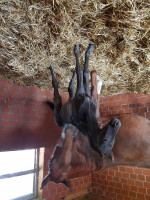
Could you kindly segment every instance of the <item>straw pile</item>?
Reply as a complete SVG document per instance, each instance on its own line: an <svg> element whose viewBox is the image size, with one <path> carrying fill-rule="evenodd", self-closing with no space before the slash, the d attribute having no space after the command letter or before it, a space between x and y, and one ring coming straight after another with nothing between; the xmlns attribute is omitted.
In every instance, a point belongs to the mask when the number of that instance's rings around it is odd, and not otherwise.
<svg viewBox="0 0 150 200"><path fill-rule="evenodd" d="M51 63L59 81L59 85L62 91L67 91L68 84L75 66L75 60L73 50L75 44L80 43L80 58L82 65L84 61L84 53L89 43L95 43L95 48L91 54L89 66L90 70L96 69L99 75L103 81L102 96L126 92L144 92L150 95L150 5L149 0L90 0L49 0L45 1L31 0L26 1L16 0L2 0L0 6L0 76L13 82L28 86L34 85L44 89L51 89L51 78L48 67Z"/></svg>

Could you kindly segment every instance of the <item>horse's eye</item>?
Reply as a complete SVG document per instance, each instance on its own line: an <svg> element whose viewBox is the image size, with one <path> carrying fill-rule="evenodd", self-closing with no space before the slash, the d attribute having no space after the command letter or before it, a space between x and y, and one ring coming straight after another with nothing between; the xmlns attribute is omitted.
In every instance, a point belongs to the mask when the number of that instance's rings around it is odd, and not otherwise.
<svg viewBox="0 0 150 200"><path fill-rule="evenodd" d="M106 140L108 139L104 138L104 142L108 141Z"/></svg>

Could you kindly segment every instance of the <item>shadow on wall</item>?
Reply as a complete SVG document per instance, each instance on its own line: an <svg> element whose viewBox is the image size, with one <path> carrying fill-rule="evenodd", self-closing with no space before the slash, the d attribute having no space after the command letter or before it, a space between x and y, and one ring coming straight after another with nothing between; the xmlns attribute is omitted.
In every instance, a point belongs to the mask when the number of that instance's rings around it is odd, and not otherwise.
<svg viewBox="0 0 150 200"><path fill-rule="evenodd" d="M43 103L47 99L51 100L53 96L53 93L49 91L43 91L37 88L32 87L28 88L15 85L5 81L4 80L0 87L0 92L1 90L0 97L0 151L21 149L30 148L46 147L55 146L60 138L61 128L57 127L54 121L54 117L53 113L48 106Z"/></svg>

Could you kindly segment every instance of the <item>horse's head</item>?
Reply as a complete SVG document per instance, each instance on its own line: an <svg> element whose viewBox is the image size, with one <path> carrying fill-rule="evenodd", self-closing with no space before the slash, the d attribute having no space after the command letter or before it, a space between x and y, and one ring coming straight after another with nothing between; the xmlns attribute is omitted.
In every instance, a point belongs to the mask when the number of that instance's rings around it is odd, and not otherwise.
<svg viewBox="0 0 150 200"><path fill-rule="evenodd" d="M67 181L66 180L67 175L71 167L70 163L71 163L72 152L73 136L74 130L68 125L66 129L66 127L63 129L62 136L59 143L56 146L53 154L50 161L49 162L49 168L50 170L48 175L43 180L41 188L43 188L47 183L51 181L57 183L62 183L69 188L69 185Z"/></svg>
<svg viewBox="0 0 150 200"><path fill-rule="evenodd" d="M101 129L101 133L99 137L99 148L101 152L112 160L113 160L112 156L111 151L114 145L115 141L115 137L118 131L121 126L121 124L120 120L119 120L115 118L111 120L106 126Z"/></svg>

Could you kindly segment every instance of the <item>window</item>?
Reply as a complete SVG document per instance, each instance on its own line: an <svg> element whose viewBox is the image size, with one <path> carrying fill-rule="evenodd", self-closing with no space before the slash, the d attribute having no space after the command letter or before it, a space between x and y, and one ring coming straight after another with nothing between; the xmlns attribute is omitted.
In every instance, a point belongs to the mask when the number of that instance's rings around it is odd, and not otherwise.
<svg viewBox="0 0 150 200"><path fill-rule="evenodd" d="M4 200L9 200L13 199L18 200L27 200L32 199L37 197L37 189L38 169L38 150L36 149L33 149L29 150L12 151L4 152L0 152L0 198Z"/></svg>

